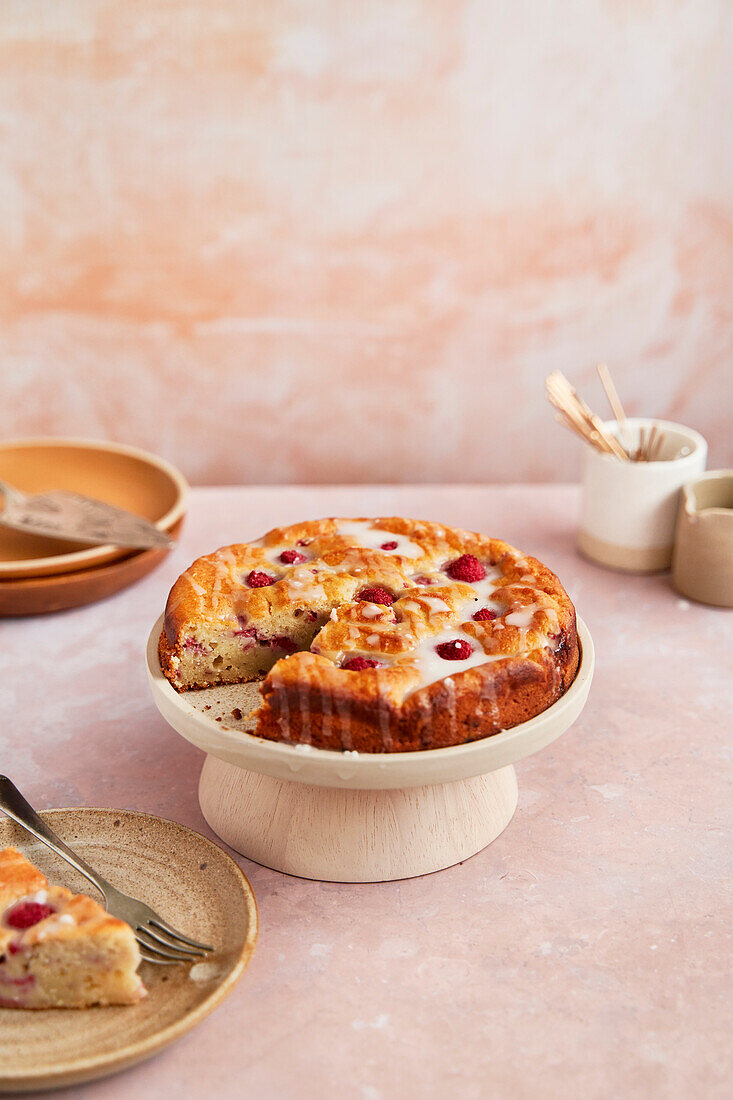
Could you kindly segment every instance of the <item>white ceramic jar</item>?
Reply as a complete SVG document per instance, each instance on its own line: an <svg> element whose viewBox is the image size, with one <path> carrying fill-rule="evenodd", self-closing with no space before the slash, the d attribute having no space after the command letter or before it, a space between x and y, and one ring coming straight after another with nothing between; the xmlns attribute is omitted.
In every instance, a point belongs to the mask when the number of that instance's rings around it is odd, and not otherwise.
<svg viewBox="0 0 733 1100"><path fill-rule="evenodd" d="M664 436L657 460L653 462L627 462L599 452L589 446L584 447L581 514L578 545L585 557L611 568L629 572L652 572L670 569L681 486L704 472L707 455L707 443L699 433L681 425L661 420L634 418L627 420L627 430L623 432L614 420L605 425L628 449L637 447L641 429L650 430L655 424Z"/></svg>

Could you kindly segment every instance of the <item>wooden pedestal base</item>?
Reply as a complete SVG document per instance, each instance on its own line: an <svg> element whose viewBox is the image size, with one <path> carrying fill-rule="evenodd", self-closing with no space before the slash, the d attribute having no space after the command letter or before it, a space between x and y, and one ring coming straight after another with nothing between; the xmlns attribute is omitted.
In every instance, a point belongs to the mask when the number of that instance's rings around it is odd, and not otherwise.
<svg viewBox="0 0 733 1100"><path fill-rule="evenodd" d="M586 701L594 668L593 641L583 621L578 619L582 661L573 684L557 702L535 717L500 734L445 748L397 753L347 753L258 738L244 728L234 728L235 709L248 714L257 704L257 690L252 700L253 685L231 685L178 694L164 676L157 656L162 617L151 630L147 652L148 675L157 707L174 729L207 753L199 788L201 809L210 826L228 845L256 862L288 874L325 881L370 882L413 877L447 868L477 853L500 835L511 819L517 804L517 786L513 763L553 742L577 719Z"/></svg>
<svg viewBox="0 0 733 1100"><path fill-rule="evenodd" d="M377 790L351 789L311 785L257 774L208 754L201 774L199 794L202 811L211 828L231 847L259 864L296 876L326 881L371 882L413 877L447 868L475 854L501 834L513 816L518 797L515 771L511 764L484 775L433 785Z"/></svg>

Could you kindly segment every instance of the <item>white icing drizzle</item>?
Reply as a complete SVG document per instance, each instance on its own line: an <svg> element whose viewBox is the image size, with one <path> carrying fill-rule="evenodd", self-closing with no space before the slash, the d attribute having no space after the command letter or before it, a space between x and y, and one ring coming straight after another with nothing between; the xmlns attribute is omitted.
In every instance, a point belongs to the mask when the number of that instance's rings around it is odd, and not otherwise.
<svg viewBox="0 0 733 1100"><path fill-rule="evenodd" d="M282 543L277 545L269 547L263 547L265 559L281 569L293 569L309 561L309 556L306 548L295 545L291 543ZM305 560L291 563L281 561L280 557L283 552L289 550L294 550ZM262 545L261 540L256 544L251 542L249 546ZM253 568L260 568L257 565Z"/></svg>
<svg viewBox="0 0 733 1100"><path fill-rule="evenodd" d="M281 545L268 548L264 548L264 556L266 560L273 564L280 566L285 565L285 563L280 562L280 554L289 547ZM255 544L251 543L248 545L252 546Z"/></svg>
<svg viewBox="0 0 733 1100"><path fill-rule="evenodd" d="M224 547L211 556L215 564L215 577L209 593L212 609L215 614L219 614L219 603L223 603L222 612L225 617L229 617L229 607L226 592L222 593L222 585L225 580L231 583L234 578L238 576L239 568L239 561L232 547Z"/></svg>
<svg viewBox="0 0 733 1100"><path fill-rule="evenodd" d="M296 602L301 601L312 602L326 599L326 594L322 584L313 574L310 567L302 564L293 568L279 581L289 600Z"/></svg>
<svg viewBox="0 0 733 1100"><path fill-rule="evenodd" d="M452 691L454 686L451 676L470 668L505 658L508 654L486 654L478 639L466 633L461 627L480 607L489 606L499 614L501 610L501 589L496 590L496 583L504 575L497 567L487 567L487 575L483 580L470 583L477 595L462 603L456 613L456 624L447 627L439 633L423 638L411 653L398 660L397 664L409 664L416 668L420 676L420 683L407 694L440 680L445 680ZM537 603L506 614L503 622L497 621L493 630L503 630L504 623L518 627L525 636L531 625L536 611L544 610L550 618L550 627L557 622L557 614L554 608ZM464 639L471 645L473 652L465 660L448 661L437 653L437 647L443 643ZM421 597L431 608L429 615L436 611L438 604L444 605L439 610L450 610L447 604L438 597ZM415 599L408 602L419 607ZM492 699L493 709L497 706Z"/></svg>
<svg viewBox="0 0 733 1100"><path fill-rule="evenodd" d="M434 682L448 678L455 674L480 665L501 659L505 654L493 655L486 654L477 639L468 635L458 626L452 626L434 635L422 639L413 651L400 660L397 664L414 666L419 673L420 681L407 695ZM450 641L465 640L471 645L473 652L464 660L451 661L440 657L436 650L437 645Z"/></svg>
<svg viewBox="0 0 733 1100"><path fill-rule="evenodd" d="M484 579L475 582L471 582L471 586L474 590L477 598L480 600L487 601L493 598L496 594L496 587L498 582L503 579L504 575L499 567L491 566L486 566L486 575Z"/></svg>
<svg viewBox="0 0 733 1100"><path fill-rule="evenodd" d="M351 538L355 540L355 545L372 549L380 549L385 542L398 542L394 550L386 552L412 559L424 556L426 550L403 535L373 526L370 521L341 521L333 534Z"/></svg>
<svg viewBox="0 0 733 1100"><path fill-rule="evenodd" d="M183 574L186 579L197 596L202 597L207 595L207 589L196 581L189 571Z"/></svg>

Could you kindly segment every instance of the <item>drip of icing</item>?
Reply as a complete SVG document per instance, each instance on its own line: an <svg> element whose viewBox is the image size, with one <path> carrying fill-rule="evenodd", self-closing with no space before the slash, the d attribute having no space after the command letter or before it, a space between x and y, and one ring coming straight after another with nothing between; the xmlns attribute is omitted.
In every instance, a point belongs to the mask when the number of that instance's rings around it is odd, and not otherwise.
<svg viewBox="0 0 733 1100"><path fill-rule="evenodd" d="M334 534L354 539L356 545L371 549L380 549L385 542L397 542L395 549L387 552L413 559L424 556L425 550L417 544L408 539L403 535L372 526L370 521L341 521L335 530Z"/></svg>
<svg viewBox="0 0 733 1100"><path fill-rule="evenodd" d="M507 625L518 627L524 634L531 628L536 611L544 611L549 620L549 626L551 630L557 628L558 624L557 611L551 607L547 607L540 603L536 603L518 609L510 613L505 616L505 621Z"/></svg>
<svg viewBox="0 0 733 1100"><path fill-rule="evenodd" d="M540 609L538 604L533 604L510 613L505 616L505 622L509 625L518 627L520 630L527 631L532 624L536 611Z"/></svg>
<svg viewBox="0 0 733 1100"><path fill-rule="evenodd" d="M428 613L429 618L438 613L448 613L453 610L446 601L439 597L432 597L420 595L420 603L415 599L403 599L401 605L405 610L417 612L423 611L423 605L427 605Z"/></svg>
<svg viewBox="0 0 733 1100"><path fill-rule="evenodd" d="M375 619L382 615L384 610L383 606L369 602L361 611L362 617L368 619Z"/></svg>
<svg viewBox="0 0 733 1100"><path fill-rule="evenodd" d="M406 610L413 611L421 611L421 605L417 601L413 600L404 599L400 605Z"/></svg>
<svg viewBox="0 0 733 1100"><path fill-rule="evenodd" d="M427 605L429 610L429 615L440 613L450 612L451 608L446 601L438 597L423 596L421 598L423 603Z"/></svg>

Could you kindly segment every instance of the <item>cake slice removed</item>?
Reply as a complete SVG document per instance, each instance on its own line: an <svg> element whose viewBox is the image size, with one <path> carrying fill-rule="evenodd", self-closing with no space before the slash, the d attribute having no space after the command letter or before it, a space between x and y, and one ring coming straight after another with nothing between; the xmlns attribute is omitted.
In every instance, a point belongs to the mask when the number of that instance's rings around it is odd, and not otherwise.
<svg viewBox="0 0 733 1100"><path fill-rule="evenodd" d="M46 877L15 848L10 847L0 851L0 1008L86 1007L96 1005L134 1004L146 995L145 987L136 972L140 961L140 952L132 930L127 924L107 914L97 902L85 895L75 895L63 886L50 886Z"/></svg>

